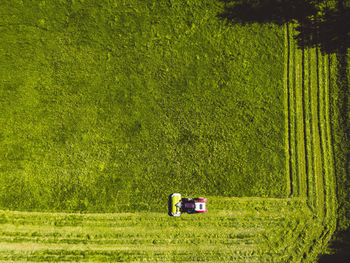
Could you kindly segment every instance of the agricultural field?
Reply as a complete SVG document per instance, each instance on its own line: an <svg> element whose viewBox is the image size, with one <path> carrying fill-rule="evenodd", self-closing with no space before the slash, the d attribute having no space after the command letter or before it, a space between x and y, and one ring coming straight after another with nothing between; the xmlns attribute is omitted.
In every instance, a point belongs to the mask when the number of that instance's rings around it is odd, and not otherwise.
<svg viewBox="0 0 350 263"><path fill-rule="evenodd" d="M285 155L283 101L284 29L273 25L227 26L215 16L223 5L215 0L193 1L101 1L99 5L92 1L10 1L1 7L3 21L1 48L2 75L0 132L1 136L1 171L0 184L5 190L0 198L0 205L10 209L72 211L108 211L121 212L144 211L162 211L166 206L163 200L172 192L194 195L235 196L286 197Z"/></svg>
<svg viewBox="0 0 350 263"><path fill-rule="evenodd" d="M0 10L10 27L1 28L1 34L9 37L0 47L5 50L1 96L1 121L0 227L0 262L36 262L40 261L75 262L316 262L319 254L324 252L336 226L337 211L334 149L332 143L332 88L336 85L337 57L323 54L316 48L297 49L293 36L294 25L238 25L227 28L214 18L222 6L215 0L197 1L107 1L96 8L88 1L43 1L34 9L25 1L17 1ZM183 215L176 219L167 215L167 197L172 191L191 196L202 195L208 198L208 213L203 215ZM22 55L13 50L22 47Z"/></svg>
<svg viewBox="0 0 350 263"><path fill-rule="evenodd" d="M312 214L306 205L305 200L242 198L226 198L210 197L210 212L204 216L183 215L179 218L169 217L166 212L162 213L150 212L106 214L82 214L22 212L2 211L0 215L0 261L54 261L111 262L122 261L139 262L144 261L157 262L263 262L292 262L288 259L299 259L298 250L305 252L310 248L298 242L300 234L307 236L300 242L308 243L311 235L307 231L316 226L312 221Z"/></svg>

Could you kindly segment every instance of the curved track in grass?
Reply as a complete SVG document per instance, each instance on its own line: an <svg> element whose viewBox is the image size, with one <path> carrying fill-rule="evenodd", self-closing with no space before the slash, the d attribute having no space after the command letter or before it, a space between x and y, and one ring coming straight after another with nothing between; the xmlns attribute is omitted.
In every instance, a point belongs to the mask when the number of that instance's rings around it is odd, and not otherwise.
<svg viewBox="0 0 350 263"><path fill-rule="evenodd" d="M285 77L286 97L286 137L288 138L286 147L287 159L287 175L290 180L290 196L306 197L308 206L313 214L308 226L299 234L298 244L287 262L313 262L317 256L324 248L335 228L336 212L335 179L333 156L331 141L329 91L332 85L330 75L336 66L334 57L327 55L323 56L317 48L300 50L296 48L293 38L293 25L288 25L286 32L287 59Z"/></svg>

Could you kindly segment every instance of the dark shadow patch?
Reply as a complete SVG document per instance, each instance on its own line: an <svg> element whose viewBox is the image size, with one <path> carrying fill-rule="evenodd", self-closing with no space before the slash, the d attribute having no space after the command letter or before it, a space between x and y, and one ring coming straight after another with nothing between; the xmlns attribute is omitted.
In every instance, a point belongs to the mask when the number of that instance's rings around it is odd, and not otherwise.
<svg viewBox="0 0 350 263"><path fill-rule="evenodd" d="M341 49L345 47L349 49L350 27L350 8L346 6L343 0L339 0L334 7L329 7L326 0L314 1L316 0L217 0L225 3L224 11L216 16L225 21L227 25L238 23L243 25L254 23L262 23L260 24L271 23L281 25L292 22L297 22L298 24L294 38L295 38L298 44L299 48L310 47L318 47L323 54L337 53Z"/></svg>

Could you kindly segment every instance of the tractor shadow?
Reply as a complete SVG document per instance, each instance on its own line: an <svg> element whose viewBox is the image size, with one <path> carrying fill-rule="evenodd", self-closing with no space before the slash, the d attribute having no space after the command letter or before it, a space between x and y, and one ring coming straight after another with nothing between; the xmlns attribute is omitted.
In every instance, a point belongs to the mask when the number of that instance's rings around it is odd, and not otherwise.
<svg viewBox="0 0 350 263"><path fill-rule="evenodd" d="M172 205L171 199L171 195L172 195L171 193L168 197L168 215L171 216L172 216L171 213L172 207L171 203Z"/></svg>

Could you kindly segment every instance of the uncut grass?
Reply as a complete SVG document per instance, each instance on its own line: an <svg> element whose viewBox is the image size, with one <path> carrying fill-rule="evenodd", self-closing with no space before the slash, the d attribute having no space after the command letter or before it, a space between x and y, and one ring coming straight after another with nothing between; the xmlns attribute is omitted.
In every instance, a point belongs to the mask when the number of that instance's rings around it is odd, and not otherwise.
<svg viewBox="0 0 350 263"><path fill-rule="evenodd" d="M148 210L159 211L165 208L167 195L172 192L180 192L185 195L247 196L280 197L285 196L283 101L283 28L270 25L226 26L215 17L223 5L213 0L186 2L180 1L108 1L97 4L91 1L77 2L51 1L44 4L7 2L0 10L8 27L1 27L2 43L2 58L0 140L1 168L0 187L2 193L0 203L2 207L16 209L82 211L133 211Z"/></svg>
<svg viewBox="0 0 350 263"><path fill-rule="evenodd" d="M336 179L336 190L338 206L337 212L338 216L337 221L337 233L334 244L338 244L337 241L341 244L346 244L346 238L342 237L342 230L345 234L350 228L350 193L349 156L349 151L350 147L348 127L349 127L350 111L348 110L348 98L349 94L348 90L350 75L350 50L348 49L346 54L338 54L334 55L330 66L331 78L330 77L331 86L329 90L329 94L330 114L329 119L331 123L331 132L332 138L331 145L334 156L332 163L335 167Z"/></svg>

